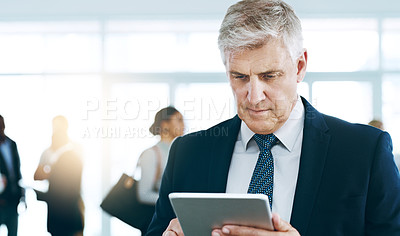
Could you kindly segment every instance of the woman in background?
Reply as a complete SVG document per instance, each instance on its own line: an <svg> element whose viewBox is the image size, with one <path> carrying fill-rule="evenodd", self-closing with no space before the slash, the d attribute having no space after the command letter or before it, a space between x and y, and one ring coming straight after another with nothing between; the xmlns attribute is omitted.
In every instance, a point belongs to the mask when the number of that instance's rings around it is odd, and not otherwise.
<svg viewBox="0 0 400 236"><path fill-rule="evenodd" d="M159 186L160 188L162 174L167 163L169 149L172 142L175 138L182 135L184 131L184 124L182 115L178 110L173 107L169 106L158 111L155 117L154 122L149 129L152 134L156 136L159 135L161 139L156 145L143 151L139 159L139 165L141 168L141 178L138 184L138 199L143 203L151 205L155 205L158 198ZM141 230L143 236L146 232L147 226Z"/></svg>
<svg viewBox="0 0 400 236"><path fill-rule="evenodd" d="M35 172L34 177L35 180L48 180L49 186L47 192L36 191L38 200L46 201L48 208L47 227L52 236L82 236L84 227L84 207L81 195L81 182L83 165L81 155L81 151L79 146L71 141L68 135L68 120L63 116L56 116L52 122L53 133L51 146L44 151L40 159L40 162Z"/></svg>

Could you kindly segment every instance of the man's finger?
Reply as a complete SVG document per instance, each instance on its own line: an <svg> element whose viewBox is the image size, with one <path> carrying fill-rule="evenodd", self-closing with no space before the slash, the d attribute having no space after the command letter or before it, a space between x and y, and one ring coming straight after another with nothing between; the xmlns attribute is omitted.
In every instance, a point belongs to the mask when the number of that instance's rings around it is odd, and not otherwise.
<svg viewBox="0 0 400 236"><path fill-rule="evenodd" d="M289 232L294 233L297 235L299 235L297 230L287 222L281 219L279 215L275 213L273 213L272 216L272 220L274 227L276 231L285 232Z"/></svg>
<svg viewBox="0 0 400 236"><path fill-rule="evenodd" d="M162 236L176 236L178 235L174 232L172 231L165 231Z"/></svg>
<svg viewBox="0 0 400 236"><path fill-rule="evenodd" d="M224 225L221 230L222 234L220 234L220 236L227 235L238 236L245 235L258 236L265 235L266 231L265 230L256 228L243 226L231 225ZM271 231L270 231L268 232L273 232Z"/></svg>
<svg viewBox="0 0 400 236"><path fill-rule="evenodd" d="M211 236L223 236L224 235L221 230L222 229L214 229L212 232Z"/></svg>
<svg viewBox="0 0 400 236"><path fill-rule="evenodd" d="M182 236L184 235L181 227L179 222L177 218L171 220L166 230L163 234L162 236Z"/></svg>
<svg viewBox="0 0 400 236"><path fill-rule="evenodd" d="M272 220L274 227L276 231L281 231L285 232L291 230L292 228L290 224L284 221L280 218L279 214L273 213L272 216Z"/></svg>

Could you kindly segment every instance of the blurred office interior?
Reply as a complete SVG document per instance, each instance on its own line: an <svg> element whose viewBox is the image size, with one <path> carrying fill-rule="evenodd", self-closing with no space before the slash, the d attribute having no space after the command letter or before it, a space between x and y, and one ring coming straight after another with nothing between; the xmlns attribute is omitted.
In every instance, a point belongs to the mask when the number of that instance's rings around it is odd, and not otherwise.
<svg viewBox="0 0 400 236"><path fill-rule="evenodd" d="M84 167L82 192L86 207L85 236L140 235L136 230L102 212L99 205L103 197L123 172L133 174L138 156L145 149L158 141L148 133L148 129L157 110L168 105L173 105L183 113L188 133L208 127L235 115L234 102L217 46L218 29L227 8L236 1L230 0L213 1L173 0L169 1L105 0L34 1L30 0L7 1L0 0L0 113L6 120L6 134L17 142L21 159L24 184L30 187L35 186L33 175L42 151L49 146L51 139L51 121L54 116L61 114L67 117L70 123L70 136L84 147ZM366 124L374 118L381 119L385 128L392 136L395 153L400 153L400 16L400 2L396 0L352 0L288 0L302 20L305 46L308 50L309 60L307 75L299 87L299 93L310 101L322 112L353 122ZM27 189L27 209L20 208L19 236L46 236L46 208L43 202L36 201L34 191ZM5 235L5 229L0 227L0 235Z"/></svg>

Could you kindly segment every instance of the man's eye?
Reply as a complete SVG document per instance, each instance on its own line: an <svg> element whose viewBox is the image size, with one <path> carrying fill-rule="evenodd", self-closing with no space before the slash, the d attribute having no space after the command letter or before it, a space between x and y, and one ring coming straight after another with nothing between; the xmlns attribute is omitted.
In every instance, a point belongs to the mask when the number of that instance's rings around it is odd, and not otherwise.
<svg viewBox="0 0 400 236"><path fill-rule="evenodd" d="M263 79L272 79L278 76L277 74L273 74L270 73L266 74L262 74L261 77Z"/></svg>
<svg viewBox="0 0 400 236"><path fill-rule="evenodd" d="M245 75L233 75L233 78L239 80L243 80L247 78L247 76Z"/></svg>

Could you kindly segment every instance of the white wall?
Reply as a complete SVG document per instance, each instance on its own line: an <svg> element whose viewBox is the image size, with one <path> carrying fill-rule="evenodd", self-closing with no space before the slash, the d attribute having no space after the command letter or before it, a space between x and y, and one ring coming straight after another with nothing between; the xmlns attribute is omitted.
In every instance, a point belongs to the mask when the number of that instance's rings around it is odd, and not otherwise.
<svg viewBox="0 0 400 236"><path fill-rule="evenodd" d="M95 17L103 17L121 15L144 17L164 17L177 16L190 18L193 17L207 17L222 18L228 6L237 1L234 0L148 0L63 0L0 0L0 18L15 18L20 19L36 17L43 17L47 18L52 17L72 17L76 16ZM293 6L299 15L324 15L334 13L338 13L351 15L358 14L364 15L377 14L381 15L386 14L400 16L400 0L297 0L287 0L287 2Z"/></svg>

